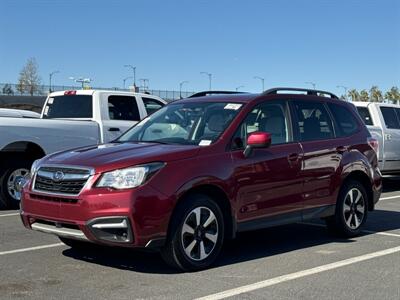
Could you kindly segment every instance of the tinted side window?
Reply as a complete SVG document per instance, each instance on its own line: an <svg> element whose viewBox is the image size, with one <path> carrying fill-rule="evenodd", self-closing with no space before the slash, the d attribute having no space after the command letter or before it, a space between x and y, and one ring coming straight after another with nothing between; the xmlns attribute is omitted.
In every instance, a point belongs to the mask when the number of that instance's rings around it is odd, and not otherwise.
<svg viewBox="0 0 400 300"><path fill-rule="evenodd" d="M234 149L241 149L245 147L248 136L253 132L261 131L271 133L271 140L272 144L279 144L291 142L289 131L289 127L287 107L286 102L268 102L256 106L247 116L243 122L239 127L234 137Z"/></svg>
<svg viewBox="0 0 400 300"><path fill-rule="evenodd" d="M373 125L373 122L371 116L367 107L357 107L357 110L363 121L364 121L365 125Z"/></svg>
<svg viewBox="0 0 400 300"><path fill-rule="evenodd" d="M154 99L142 97L143 102L148 115L152 114L153 113L165 105L163 103L158 101Z"/></svg>
<svg viewBox="0 0 400 300"><path fill-rule="evenodd" d="M109 118L112 120L119 120L136 121L140 121L140 116L136 100L136 98L131 96L110 96L108 99Z"/></svg>
<svg viewBox="0 0 400 300"><path fill-rule="evenodd" d="M320 102L310 101L294 101L295 111L298 119L297 125L300 136L301 141L307 141L329 139L334 137L332 125L332 121L324 105Z"/></svg>
<svg viewBox="0 0 400 300"><path fill-rule="evenodd" d="M328 103L328 106L336 122L337 128L336 132L337 130L336 135L340 137L347 136L349 136L355 133L358 129L358 124L353 114L347 107L340 105L332 103Z"/></svg>
<svg viewBox="0 0 400 300"><path fill-rule="evenodd" d="M400 123L398 117L396 113L395 108L389 107L380 107L385 123L387 128L392 129L400 129Z"/></svg>

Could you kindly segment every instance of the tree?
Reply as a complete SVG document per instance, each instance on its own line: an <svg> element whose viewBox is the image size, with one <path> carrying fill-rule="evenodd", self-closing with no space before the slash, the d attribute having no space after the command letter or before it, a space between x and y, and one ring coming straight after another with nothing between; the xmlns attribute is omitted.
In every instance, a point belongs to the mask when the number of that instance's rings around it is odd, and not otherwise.
<svg viewBox="0 0 400 300"><path fill-rule="evenodd" d="M36 92L39 90L40 82L41 84L41 79L38 73L38 65L35 58L29 58L26 64L21 71L19 75L17 89L21 94L25 91L27 91L31 96Z"/></svg>
<svg viewBox="0 0 400 300"><path fill-rule="evenodd" d="M14 92L11 85L9 84L5 84L2 90L2 93L6 95L13 95L14 93Z"/></svg>
<svg viewBox="0 0 400 300"><path fill-rule="evenodd" d="M360 101L367 102L371 101L370 100L370 97L367 90L364 89L360 91L359 98L360 96Z"/></svg>
<svg viewBox="0 0 400 300"><path fill-rule="evenodd" d="M395 104L400 104L400 92L398 87L394 86L390 89L390 90L386 92L384 97L388 100Z"/></svg>
<svg viewBox="0 0 400 300"><path fill-rule="evenodd" d="M383 101L383 97L382 90L381 92L377 86L372 86L370 90L370 101L373 102L381 102Z"/></svg>
<svg viewBox="0 0 400 300"><path fill-rule="evenodd" d="M352 89L348 91L348 96L353 102L361 100L360 99L360 95L356 89Z"/></svg>

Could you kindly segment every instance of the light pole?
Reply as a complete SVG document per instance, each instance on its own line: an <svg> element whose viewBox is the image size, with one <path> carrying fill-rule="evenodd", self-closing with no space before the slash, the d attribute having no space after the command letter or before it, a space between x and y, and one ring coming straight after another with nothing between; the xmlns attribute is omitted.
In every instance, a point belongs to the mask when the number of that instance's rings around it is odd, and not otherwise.
<svg viewBox="0 0 400 300"><path fill-rule="evenodd" d="M239 86L235 88L236 91L240 90L238 89L245 87L242 85Z"/></svg>
<svg viewBox="0 0 400 300"><path fill-rule="evenodd" d="M125 84L127 80L133 78L132 76L129 76L123 79L123 89L125 89Z"/></svg>
<svg viewBox="0 0 400 300"><path fill-rule="evenodd" d="M265 79L259 76L254 76L254 79L258 79L261 80L262 84L262 92L264 92L265 88L264 90L264 85Z"/></svg>
<svg viewBox="0 0 400 300"><path fill-rule="evenodd" d="M345 93L344 96L345 96L345 100L347 100L347 93L348 87L340 85L336 86L338 88L343 88Z"/></svg>
<svg viewBox="0 0 400 300"><path fill-rule="evenodd" d="M182 86L186 83L190 82L188 81L182 81L181 83L180 81L179 87L179 91L180 99L182 99Z"/></svg>
<svg viewBox="0 0 400 300"><path fill-rule="evenodd" d="M200 72L200 74L203 74L208 76L209 78L209 89L211 92L212 82L212 73L204 72Z"/></svg>
<svg viewBox="0 0 400 300"><path fill-rule="evenodd" d="M308 84L312 85L314 90L316 89L316 84L313 82L305 82L305 84Z"/></svg>
<svg viewBox="0 0 400 300"><path fill-rule="evenodd" d="M52 78L54 74L59 73L61 72L57 70L58 71L54 71L49 74L49 91L51 94L52 90Z"/></svg>
<svg viewBox="0 0 400 300"><path fill-rule="evenodd" d="M136 67L132 65L124 65L124 67L128 67L128 68L132 69L133 73L134 87L136 87Z"/></svg>

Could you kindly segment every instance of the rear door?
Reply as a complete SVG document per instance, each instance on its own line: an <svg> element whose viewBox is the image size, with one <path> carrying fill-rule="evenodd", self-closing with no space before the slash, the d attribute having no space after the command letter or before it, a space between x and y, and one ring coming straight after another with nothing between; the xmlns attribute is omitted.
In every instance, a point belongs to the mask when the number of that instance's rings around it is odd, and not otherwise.
<svg viewBox="0 0 400 300"><path fill-rule="evenodd" d="M139 107L137 98L132 95L107 95L102 101L103 107L106 109L103 109L102 124L104 143L114 140L147 115L140 109L143 107Z"/></svg>
<svg viewBox="0 0 400 300"><path fill-rule="evenodd" d="M292 103L293 110L296 117L294 124L294 130L303 148L304 155L303 162L303 169L301 173L304 182L303 193L304 205L303 218L312 218L314 215L318 216L330 205L335 204L336 200L333 195L338 174L337 171L340 165L341 155L339 152L344 151L346 144L340 144L335 140L334 125L325 103L321 101L309 100L294 100Z"/></svg>
<svg viewBox="0 0 400 300"><path fill-rule="evenodd" d="M379 106L380 112L382 115L384 122L384 137L385 143L384 154L385 156L384 171L400 170L400 109L395 107L387 106Z"/></svg>

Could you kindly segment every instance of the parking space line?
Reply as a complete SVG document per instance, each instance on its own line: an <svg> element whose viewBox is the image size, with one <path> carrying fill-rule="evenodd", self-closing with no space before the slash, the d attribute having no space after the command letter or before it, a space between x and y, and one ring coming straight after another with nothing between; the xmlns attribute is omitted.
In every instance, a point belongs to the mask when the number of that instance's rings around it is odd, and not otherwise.
<svg viewBox="0 0 400 300"><path fill-rule="evenodd" d="M387 232L380 231L362 230L362 233L366 233L373 234L381 235L395 237L400 237L400 234L391 233ZM307 222L300 222L299 224L307 225L311 226L320 227L326 227L326 225L317 223Z"/></svg>
<svg viewBox="0 0 400 300"><path fill-rule="evenodd" d="M392 196L380 198L379 201L386 200L394 199L399 198L400 198L400 195L396 195L398 196Z"/></svg>
<svg viewBox="0 0 400 300"><path fill-rule="evenodd" d="M355 257L316 267L309 269L296 272L280 276L255 283L235 288L214 294L199 298L196 300L214 300L223 299L260 289L279 284L285 282L308 276L327 271L339 268L372 259L400 252L400 246L391 248Z"/></svg>
<svg viewBox="0 0 400 300"><path fill-rule="evenodd" d="M7 251L0 252L0 256L5 255L18 253L25 252L33 251L50 248L64 246L62 245L66 245L62 243L58 243L54 244L51 244L39 246L26 248L19 249Z"/></svg>
<svg viewBox="0 0 400 300"><path fill-rule="evenodd" d="M0 217L4 217L15 216L19 215L19 213L10 213L8 214L4 214L0 215Z"/></svg>

